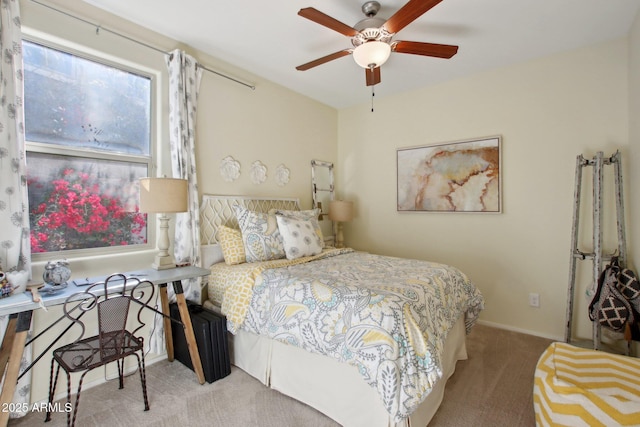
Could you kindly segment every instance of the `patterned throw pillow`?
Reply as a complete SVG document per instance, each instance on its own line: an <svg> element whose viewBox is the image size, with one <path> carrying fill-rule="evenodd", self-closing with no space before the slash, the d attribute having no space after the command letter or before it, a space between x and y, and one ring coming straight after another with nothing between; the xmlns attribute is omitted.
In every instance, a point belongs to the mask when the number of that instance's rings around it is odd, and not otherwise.
<svg viewBox="0 0 640 427"><path fill-rule="evenodd" d="M274 209L270 211L270 213L296 219L311 220L316 220L311 222L313 226L314 224L316 234L319 236L322 243L322 247L324 247L324 237L317 219L320 213L320 210L316 208L316 209L296 211L294 210L278 210Z"/></svg>
<svg viewBox="0 0 640 427"><path fill-rule="evenodd" d="M235 209L238 222L242 235L247 262L257 262L285 258L285 253L282 239L279 232L277 222L275 215L251 211L241 206L236 206Z"/></svg>
<svg viewBox="0 0 640 427"><path fill-rule="evenodd" d="M322 237L316 231L319 227L316 218L306 219L301 219L280 215L276 215L279 230L283 240L285 252L287 259L295 259L306 256L310 256L322 253L323 243Z"/></svg>
<svg viewBox="0 0 640 427"><path fill-rule="evenodd" d="M314 217L318 217L319 213L319 209L301 210L290 210L276 209L272 209L268 212L273 214L291 217L299 219L308 219Z"/></svg>
<svg viewBox="0 0 640 427"><path fill-rule="evenodd" d="M240 230L235 229L224 226L220 226L218 230L219 234L219 243L221 247L224 259L227 265L232 265L244 263L246 262L246 258L243 240L242 239L242 234Z"/></svg>

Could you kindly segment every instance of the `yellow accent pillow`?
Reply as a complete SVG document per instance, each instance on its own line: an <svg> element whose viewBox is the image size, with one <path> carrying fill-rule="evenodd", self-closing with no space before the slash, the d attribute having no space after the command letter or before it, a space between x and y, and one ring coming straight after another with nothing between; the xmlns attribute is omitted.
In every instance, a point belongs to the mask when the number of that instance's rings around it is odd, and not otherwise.
<svg viewBox="0 0 640 427"><path fill-rule="evenodd" d="M244 263L246 262L246 256L241 231L224 226L219 226L219 243L221 247L224 259L227 265L232 265Z"/></svg>

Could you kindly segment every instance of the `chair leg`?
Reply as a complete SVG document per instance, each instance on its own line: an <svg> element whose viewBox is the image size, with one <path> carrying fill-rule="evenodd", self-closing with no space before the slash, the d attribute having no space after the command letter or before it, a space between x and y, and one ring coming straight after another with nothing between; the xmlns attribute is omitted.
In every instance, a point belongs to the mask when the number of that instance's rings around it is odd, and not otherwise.
<svg viewBox="0 0 640 427"><path fill-rule="evenodd" d="M139 357L137 353L135 355L138 361L139 372L140 372L141 383L145 408L144 410L148 412L149 408L148 397L146 383L146 376L145 361L144 354L142 351L142 357Z"/></svg>
<svg viewBox="0 0 640 427"><path fill-rule="evenodd" d="M82 387L84 378L86 374L91 371L86 371L81 374L79 381L75 403L73 410L73 416L72 421L67 425L70 427L74 427L78 411L81 392ZM70 377L68 377L68 382L69 394L70 392ZM68 402L70 402L70 393L69 395ZM68 416L70 415L68 412Z"/></svg>
<svg viewBox="0 0 640 427"><path fill-rule="evenodd" d="M116 361L118 370L119 382L119 389L123 389L124 387L124 360L122 359L117 359Z"/></svg>
<svg viewBox="0 0 640 427"><path fill-rule="evenodd" d="M71 377L70 373L65 370L67 379L67 408L71 403ZM73 427L75 420L77 407L77 403L73 411L73 422L71 416L72 416L71 412L67 411L67 423L68 427Z"/></svg>
<svg viewBox="0 0 640 427"><path fill-rule="evenodd" d="M58 379L59 375L60 365L57 365L57 369L55 371L55 378L54 375L54 369L55 359L52 358L51 364L50 377L50 385L49 390L48 403L46 415L45 422L51 421L51 410L52 406Z"/></svg>

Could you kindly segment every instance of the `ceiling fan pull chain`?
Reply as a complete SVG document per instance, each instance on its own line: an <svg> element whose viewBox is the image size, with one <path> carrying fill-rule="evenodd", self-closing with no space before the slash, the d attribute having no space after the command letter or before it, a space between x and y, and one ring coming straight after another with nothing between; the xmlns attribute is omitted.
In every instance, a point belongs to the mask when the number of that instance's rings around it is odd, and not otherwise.
<svg viewBox="0 0 640 427"><path fill-rule="evenodd" d="M371 112L374 112L374 98L375 94L374 91L374 87L372 84L371 89Z"/></svg>

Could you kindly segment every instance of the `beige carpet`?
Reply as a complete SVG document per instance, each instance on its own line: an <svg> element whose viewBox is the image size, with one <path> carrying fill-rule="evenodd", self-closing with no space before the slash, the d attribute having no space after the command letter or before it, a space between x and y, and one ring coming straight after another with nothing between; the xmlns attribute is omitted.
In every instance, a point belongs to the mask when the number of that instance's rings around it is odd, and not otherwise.
<svg viewBox="0 0 640 427"><path fill-rule="evenodd" d="M76 426L80 427L101 426L208 426L225 427L230 426L297 427L301 426L334 427L338 424L311 408L266 387L236 367L228 377L210 384L199 386L192 371L177 362L161 361L147 368L148 388L151 411L144 412L138 373L127 378L124 390L118 390L117 380L83 391ZM456 371L447 384L444 401L430 425L435 427L484 426L535 426L532 399L533 372L538 358L551 341L536 337L478 325L467 338L469 360L458 362ZM42 425L44 419L44 414L31 413L24 418L10 420L9 427ZM55 413L51 422L43 425L47 427L66 426L66 413ZM64 390L63 378L58 391Z"/></svg>

